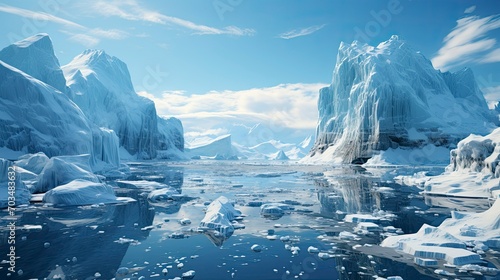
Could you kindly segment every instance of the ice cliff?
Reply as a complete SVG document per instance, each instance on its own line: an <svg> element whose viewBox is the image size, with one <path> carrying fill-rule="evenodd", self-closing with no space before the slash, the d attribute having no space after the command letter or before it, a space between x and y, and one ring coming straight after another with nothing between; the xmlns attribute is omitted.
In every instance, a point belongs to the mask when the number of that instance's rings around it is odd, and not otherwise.
<svg viewBox="0 0 500 280"><path fill-rule="evenodd" d="M119 138L119 144L125 148L131 155L136 155L140 158L149 159L157 157L157 149L176 149L182 151L183 147L182 124L174 119L165 120L158 117L154 103L148 99L137 95L133 87L128 69L125 63L115 57L111 56L100 50L87 50L77 56L68 64L62 67L68 85L71 90L70 97L90 119L94 123L100 127L105 127L114 130Z"/></svg>
<svg viewBox="0 0 500 280"><path fill-rule="evenodd" d="M450 147L470 133L486 134L491 131L494 122L481 91L478 87L471 70L467 68L455 73L443 73L434 69L430 61L395 35L375 47L355 42L349 45L342 43L339 48L331 86L321 89L318 102L319 118L316 134L316 142L307 160L351 163L364 161L378 152L392 148L417 148L427 145Z"/></svg>

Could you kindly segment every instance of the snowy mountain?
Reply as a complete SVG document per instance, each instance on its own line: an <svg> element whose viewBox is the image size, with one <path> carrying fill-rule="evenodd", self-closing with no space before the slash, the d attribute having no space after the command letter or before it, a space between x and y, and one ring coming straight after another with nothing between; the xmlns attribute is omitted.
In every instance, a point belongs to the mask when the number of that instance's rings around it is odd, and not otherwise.
<svg viewBox="0 0 500 280"><path fill-rule="evenodd" d="M494 122L482 93L478 87L471 70L466 68L456 73L442 73L434 69L430 61L419 52L412 49L407 43L393 35L389 40L375 47L355 42L350 45L341 43L339 49L331 86L321 89L318 103L319 119L316 134L316 142L307 161L350 162L362 162L381 151L391 148L395 149L420 148L427 145L451 147L470 133L485 134L492 130Z"/></svg>
<svg viewBox="0 0 500 280"><path fill-rule="evenodd" d="M182 130L182 124L173 120L158 120L154 103L148 99L137 95L133 87L128 69L125 63L115 57L110 56L101 50L86 50L62 68L68 85L71 90L70 97L88 116L92 122L101 127L106 127L115 131L119 138L120 144L132 155L147 159L156 157L158 148L166 149L175 148L182 151L183 147Z"/></svg>
<svg viewBox="0 0 500 280"><path fill-rule="evenodd" d="M43 33L35 35L15 43L5 48L0 51L0 60L22 71L43 82L52 86L63 93L67 92L66 82L58 60L54 53L53 45L49 36Z"/></svg>
<svg viewBox="0 0 500 280"><path fill-rule="evenodd" d="M186 138L186 147L196 147L207 144L221 136L231 134L232 144L241 157L252 159L266 159L273 158L281 149L292 159L300 159L309 153L313 143L311 135L314 131L303 129L294 129L258 118L234 114L226 116L214 116L202 119L187 119L183 118L183 123L187 123L191 129L195 127L197 123L203 122L204 130L187 132L185 136Z"/></svg>

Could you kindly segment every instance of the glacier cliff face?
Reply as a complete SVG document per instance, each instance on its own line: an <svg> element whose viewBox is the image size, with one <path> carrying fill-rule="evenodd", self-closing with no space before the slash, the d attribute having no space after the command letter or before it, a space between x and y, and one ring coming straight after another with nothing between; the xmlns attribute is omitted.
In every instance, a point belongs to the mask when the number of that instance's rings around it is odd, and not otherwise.
<svg viewBox="0 0 500 280"><path fill-rule="evenodd" d="M349 45L341 43L331 85L321 90L318 103L319 119L316 134L316 142L309 156L322 161L332 161L348 163L362 161L370 157L379 151L391 148L417 148L429 144L444 146L455 144L470 133L485 134L492 130L494 120L489 111L485 100L477 85L470 69L465 69L457 73L442 73L434 69L430 61L396 36L392 36L389 40L374 47L356 42Z"/></svg>
<svg viewBox="0 0 500 280"><path fill-rule="evenodd" d="M8 148L12 150L30 153L42 152L49 156L62 155L90 154L92 150L92 132L84 114L67 96L44 83L1 61L0 62L0 109L0 146Z"/></svg>
<svg viewBox="0 0 500 280"><path fill-rule="evenodd" d="M87 50L76 57L67 65L62 67L68 85L71 90L70 97L87 115L91 121L100 127L106 127L115 131L119 138L119 142L130 154L147 159L156 157L158 148L172 148L183 149L182 125L171 120L159 120L154 103L148 99L137 95L133 87L127 65L117 58L108 55L104 52L99 50ZM171 140L171 136L177 137ZM158 129L160 124L161 130Z"/></svg>

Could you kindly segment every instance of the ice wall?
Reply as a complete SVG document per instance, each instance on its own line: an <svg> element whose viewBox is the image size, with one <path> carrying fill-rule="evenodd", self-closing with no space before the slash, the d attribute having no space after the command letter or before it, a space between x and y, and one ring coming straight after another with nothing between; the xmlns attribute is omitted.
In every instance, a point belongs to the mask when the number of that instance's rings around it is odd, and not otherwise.
<svg viewBox="0 0 500 280"><path fill-rule="evenodd" d="M430 61L419 52L412 49L407 43L393 35L389 40L375 47L355 42L350 45L341 43L338 53L331 86L321 89L318 102L319 118L316 134L316 142L309 156L326 161L336 161L348 163L366 160L380 150L391 148L417 148L427 144L433 144L437 146L449 146L471 133L485 134L491 131L493 119L489 111L485 100L475 81L471 69L465 69L456 73L442 73L434 69Z"/></svg>

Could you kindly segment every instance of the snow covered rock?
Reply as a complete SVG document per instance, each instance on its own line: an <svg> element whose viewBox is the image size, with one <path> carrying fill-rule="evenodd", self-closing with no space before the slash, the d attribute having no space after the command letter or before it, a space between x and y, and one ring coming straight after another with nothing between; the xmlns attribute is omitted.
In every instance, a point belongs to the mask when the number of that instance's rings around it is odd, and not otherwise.
<svg viewBox="0 0 500 280"><path fill-rule="evenodd" d="M22 182L20 177L13 162L2 158L0 158L0 209L9 207L9 199L12 201L11 194L14 194L14 205L10 205L11 206L16 206L24 204L28 204L31 197L31 195L26 185Z"/></svg>
<svg viewBox="0 0 500 280"><path fill-rule="evenodd" d="M58 60L55 55L51 39L48 34L42 33L27 38L11 45L5 48L0 51L0 60L47 84L64 93L67 92L66 82Z"/></svg>
<svg viewBox="0 0 500 280"><path fill-rule="evenodd" d="M318 103L319 115L316 142L307 161L321 161L351 163L363 162L379 152L391 148L417 148L431 144L437 146L449 147L470 133L485 134L492 130L494 120L470 69L465 69L456 73L442 73L434 69L430 61L419 52L413 50L407 43L393 35L389 40L374 47L356 42L349 45L342 43L339 49L331 86L321 89Z"/></svg>
<svg viewBox="0 0 500 280"><path fill-rule="evenodd" d="M235 209L233 205L229 201L225 196L221 196L209 204L206 210L205 216L202 220L199 225L200 228L206 228L217 231L224 235L229 236L234 232L234 227L232 221L241 215L240 211Z"/></svg>
<svg viewBox="0 0 500 280"><path fill-rule="evenodd" d="M50 203L56 206L62 206L85 205L104 203L112 203L117 202L117 197L116 197L112 187L107 184L78 179L63 185L61 185L47 192L43 197L43 203Z"/></svg>
<svg viewBox="0 0 500 280"><path fill-rule="evenodd" d="M74 180L78 179L96 183L100 182L97 176L93 174L89 162L90 158L89 155L80 155L78 156L66 156L52 157L46 164L38 177L37 183L31 191L33 193L39 193L46 192L61 185L67 184Z"/></svg>

